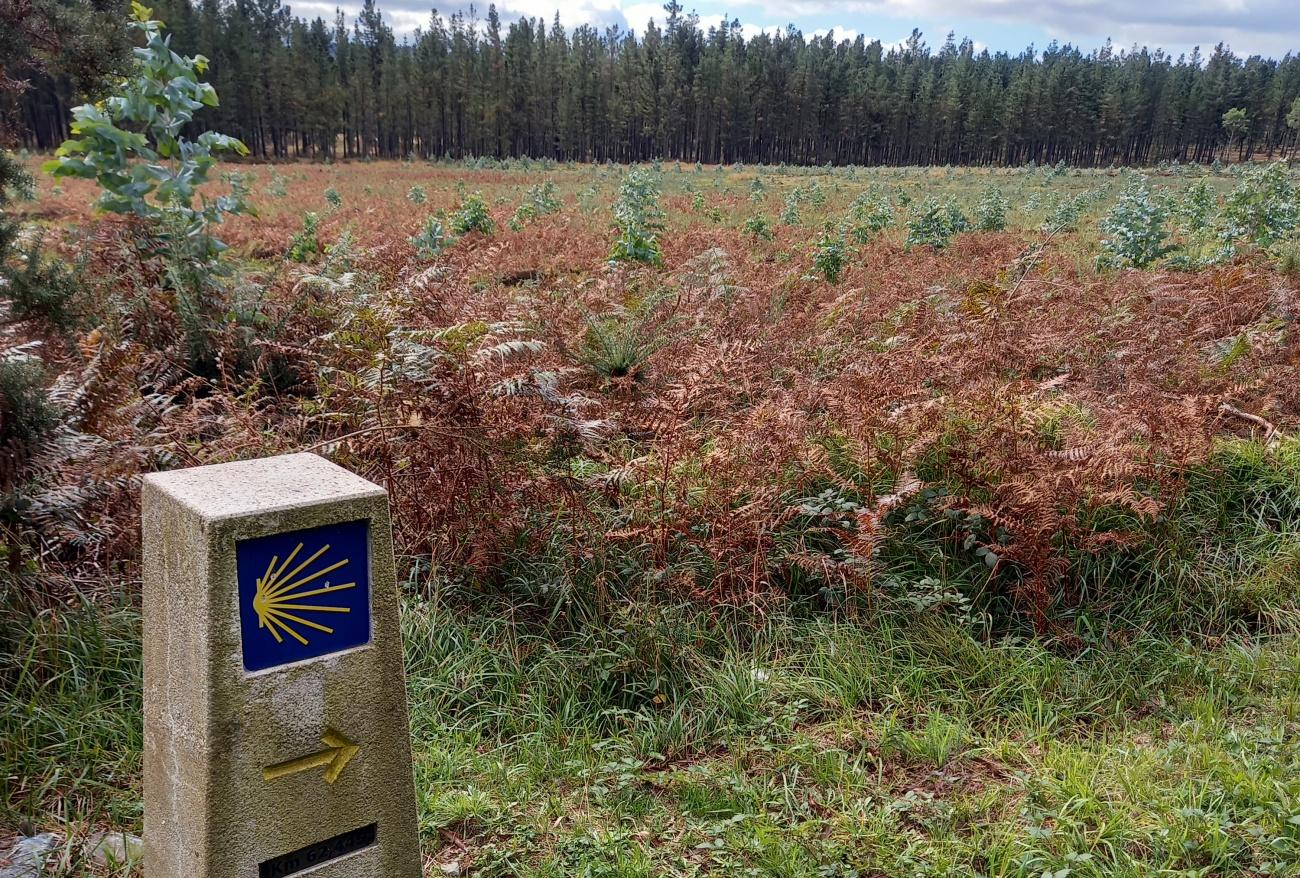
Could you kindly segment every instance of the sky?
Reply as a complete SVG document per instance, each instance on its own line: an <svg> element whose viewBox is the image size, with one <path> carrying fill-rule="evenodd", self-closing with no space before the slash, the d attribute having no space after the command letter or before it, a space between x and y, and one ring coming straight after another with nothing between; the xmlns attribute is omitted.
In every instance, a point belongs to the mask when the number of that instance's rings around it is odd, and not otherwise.
<svg viewBox="0 0 1300 878"><path fill-rule="evenodd" d="M1300 0L724 0L682 1L685 11L698 13L704 27L724 19L738 19L748 34L793 25L807 34L833 33L851 40L859 35L888 44L902 41L918 27L931 47L939 47L949 32L972 39L978 47L1017 53L1031 44L1040 49L1053 40L1072 43L1085 50L1101 47L1108 38L1118 49L1139 46L1162 48L1176 56L1199 45L1207 55L1218 42L1225 42L1239 55L1260 54L1277 58L1300 51ZM615 24L641 32L651 18L662 25L665 15L661 3L628 0L501 0L496 5L504 23L526 15L550 21L558 9L566 27L587 23L602 27ZM377 0L388 21L400 37L426 25L435 4L443 16L469 5L461 0ZM296 16L333 18L336 5L349 15L359 8L360 0L292 2ZM477 3L479 17L486 15L488 0Z"/></svg>

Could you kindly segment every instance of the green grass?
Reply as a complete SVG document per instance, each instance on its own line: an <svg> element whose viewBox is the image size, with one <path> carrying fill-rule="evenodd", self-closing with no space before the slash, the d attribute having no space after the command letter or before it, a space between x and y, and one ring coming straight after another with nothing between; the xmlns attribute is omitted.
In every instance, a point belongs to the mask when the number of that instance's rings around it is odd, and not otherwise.
<svg viewBox="0 0 1300 878"><path fill-rule="evenodd" d="M929 617L883 614L866 622L770 617L761 623L726 626L680 607L627 608L611 623L554 638L507 619L475 617L435 604L407 605L405 623L420 822L426 847L440 864L455 860L482 875L558 876L723 875L785 876L950 875L1295 875L1300 858L1300 638L1290 634L1234 638L1211 649L1198 641L1136 636L1131 642L1067 656L1034 641L979 642L953 624ZM118 608L6 620L14 651L5 653L6 699L0 717L6 783L0 824L46 827L93 822L139 829L139 662L135 613Z"/></svg>
<svg viewBox="0 0 1300 878"><path fill-rule="evenodd" d="M130 792L138 786L142 745L139 613L127 606L38 609L12 595L0 594L0 826L25 827L93 820L118 825L138 825L141 810L138 796Z"/></svg>
<svg viewBox="0 0 1300 878"><path fill-rule="evenodd" d="M738 637L702 620L659 608L640 623L691 647L666 665L662 651L626 647L626 628L588 633L571 643L530 642L490 624L427 608L407 615L418 774L426 842L488 874L551 875L1034 875L1069 868L1084 875L1229 874L1291 873L1300 827L1295 740L1300 644L1290 635L1244 641L1209 651L1189 642L1141 640L1108 651L1063 658L1034 643L977 644L961 631L918 619L882 619L869 626L779 618ZM611 665L590 662L593 649L613 655L622 686L608 688Z"/></svg>
<svg viewBox="0 0 1300 878"><path fill-rule="evenodd" d="M655 635L692 646L665 664L663 650L627 647L626 628L587 633L571 643L529 642L495 626L427 608L407 615L418 773L427 841L453 859L464 840L482 874L1031 875L1072 867L1074 874L1243 874L1292 859L1300 836L1300 777L1295 777L1299 644L1288 635L1206 650L1194 644L1142 639L1108 651L1063 658L1034 643L977 644L961 631L920 619L880 619L870 626L779 618L738 637L702 620L661 608L641 620ZM593 651L619 657L608 664L589 661ZM607 686L615 667L621 686Z"/></svg>

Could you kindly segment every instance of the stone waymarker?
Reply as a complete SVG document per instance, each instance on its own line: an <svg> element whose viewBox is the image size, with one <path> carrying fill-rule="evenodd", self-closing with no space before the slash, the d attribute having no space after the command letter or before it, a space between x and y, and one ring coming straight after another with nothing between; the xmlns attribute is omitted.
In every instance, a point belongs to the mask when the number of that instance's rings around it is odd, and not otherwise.
<svg viewBox="0 0 1300 878"><path fill-rule="evenodd" d="M301 454L149 475L143 493L145 720L145 878L279 878L303 873L315 878L418 878L420 871L409 732L387 495L381 488L313 454Z"/></svg>

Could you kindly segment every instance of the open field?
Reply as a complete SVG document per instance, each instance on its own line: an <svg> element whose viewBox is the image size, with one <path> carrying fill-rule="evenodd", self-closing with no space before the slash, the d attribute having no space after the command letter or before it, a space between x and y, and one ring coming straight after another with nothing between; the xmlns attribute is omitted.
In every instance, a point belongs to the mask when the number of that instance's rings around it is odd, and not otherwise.
<svg viewBox="0 0 1300 878"><path fill-rule="evenodd" d="M32 483L31 550L0 611L0 827L139 829L138 482L141 471L312 449L390 489L401 568L421 825L430 875L535 876L1195 876L1300 874L1300 438L1300 203L1287 168L1151 170L1144 201L1133 193L1138 171L628 167L481 162L460 164L223 165L241 178L259 215L229 219L221 326L195 331L174 273L139 222L92 215L93 186L45 179L22 212L50 246L84 265L74 321L25 324L25 340L39 340L67 448ZM1142 269L1120 264L1114 207L1154 204L1165 232ZM71 863L59 875L98 874Z"/></svg>
<svg viewBox="0 0 1300 878"><path fill-rule="evenodd" d="M611 260L620 195L624 168L486 169L381 164L242 169L261 215L234 219L222 232L238 257L220 330L202 337L162 288L163 260L129 254L130 223L87 221L91 192L72 185L37 202L32 216L59 227L67 248L99 282L88 309L109 318L72 348L67 335L47 337L48 356L98 370L82 376L107 403L92 415L114 470L317 448L391 488L402 547L449 583L515 582L555 618L597 611L601 598L637 594L648 564L656 589L722 606L805 596L829 605L878 590L882 565L932 578L930 551L945 557L942 579L992 618L1061 637L1091 608L1138 597L1149 586L1214 613L1217 627L1246 612L1266 621L1279 595L1260 585L1247 597L1222 595L1210 581L1237 580L1247 559L1221 556L1189 581L1170 508L1186 499L1189 480L1221 478L1208 463L1218 442L1235 436L1277 442L1294 428L1300 403L1296 370L1294 241L1224 246L1217 227L1251 225L1215 193L1245 190L1248 208L1282 185L1281 203L1295 211L1294 181L1282 168L1261 183L1183 173L1154 179L1168 190L1175 248L1148 270L1100 270L1098 217L1111 209L1123 177L1055 169L1007 172L840 171L829 173L670 168L646 178L664 193L637 207L659 264ZM96 531L78 537L131 557L131 520L104 498L79 513ZM950 214L971 214L993 184L1003 191L1007 230L952 233ZM1154 561L1177 563L1148 582ZM1111 593L1105 582L1122 574L1127 587ZM495 230L454 233L466 221ZM1159 602L1150 621L1172 622ZM967 553L943 549L955 535ZM166 356L179 339L183 363Z"/></svg>

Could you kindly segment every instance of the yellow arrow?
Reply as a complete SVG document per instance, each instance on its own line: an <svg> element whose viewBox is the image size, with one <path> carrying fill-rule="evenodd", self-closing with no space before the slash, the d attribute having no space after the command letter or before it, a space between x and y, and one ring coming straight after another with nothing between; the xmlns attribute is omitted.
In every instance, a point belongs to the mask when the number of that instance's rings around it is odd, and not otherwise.
<svg viewBox="0 0 1300 878"><path fill-rule="evenodd" d="M331 784L338 778L343 770L360 749L359 745L328 726L321 739L326 748L316 753L288 760L263 768L263 780L270 781L324 766L324 779Z"/></svg>

